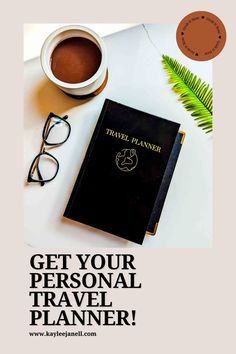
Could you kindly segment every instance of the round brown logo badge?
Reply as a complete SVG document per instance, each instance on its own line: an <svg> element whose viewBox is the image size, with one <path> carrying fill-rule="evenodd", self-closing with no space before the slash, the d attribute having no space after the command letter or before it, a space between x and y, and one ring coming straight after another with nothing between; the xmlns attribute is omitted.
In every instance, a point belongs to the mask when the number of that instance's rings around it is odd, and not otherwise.
<svg viewBox="0 0 236 354"><path fill-rule="evenodd" d="M226 31L224 25L220 19L215 15L209 12L203 11L197 11L191 13L183 18L178 27L176 35L177 43L180 49L185 55L191 59L199 61L204 61L212 59L218 55L222 50L225 44L226 38Z"/></svg>

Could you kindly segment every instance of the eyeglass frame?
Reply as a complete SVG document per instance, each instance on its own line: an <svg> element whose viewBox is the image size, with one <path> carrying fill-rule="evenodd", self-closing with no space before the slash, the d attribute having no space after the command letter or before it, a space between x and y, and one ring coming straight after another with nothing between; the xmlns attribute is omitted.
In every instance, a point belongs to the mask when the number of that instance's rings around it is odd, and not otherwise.
<svg viewBox="0 0 236 354"><path fill-rule="evenodd" d="M57 115L52 112L50 112L44 125L44 127L42 133L42 140L43 140L40 148L40 152L36 155L31 164L28 175L27 180L27 182L31 183L32 182L36 182L41 184L41 186L44 186L44 184L51 181L57 176L59 169L59 161L51 154L45 150L46 145L47 146L56 147L61 145L65 143L68 139L70 135L71 131L71 127L69 123L66 119L68 118L68 115L61 117ZM53 126L49 129L49 133L47 130L49 127L49 123L51 119L53 117L57 118L63 121L63 122L67 124L68 128L69 129L68 134L65 140L59 143L51 143L47 142L47 139L49 135L50 131L53 127ZM35 163L38 158L38 161L41 155L47 155L51 157L56 163L56 171L55 175L51 178L46 180L43 180L42 176L38 167L38 162L36 165ZM37 167L38 177L42 180L35 180L32 176L32 175ZM46 133L48 135L45 137Z"/></svg>

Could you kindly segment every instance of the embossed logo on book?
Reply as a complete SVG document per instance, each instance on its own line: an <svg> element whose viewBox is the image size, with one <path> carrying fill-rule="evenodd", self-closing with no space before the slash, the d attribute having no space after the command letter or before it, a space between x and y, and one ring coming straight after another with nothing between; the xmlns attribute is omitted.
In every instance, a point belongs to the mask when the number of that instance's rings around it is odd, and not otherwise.
<svg viewBox="0 0 236 354"><path fill-rule="evenodd" d="M125 172L129 172L135 169L138 163L138 157L135 149L129 149L125 148L118 152L115 159L116 165L120 170Z"/></svg>

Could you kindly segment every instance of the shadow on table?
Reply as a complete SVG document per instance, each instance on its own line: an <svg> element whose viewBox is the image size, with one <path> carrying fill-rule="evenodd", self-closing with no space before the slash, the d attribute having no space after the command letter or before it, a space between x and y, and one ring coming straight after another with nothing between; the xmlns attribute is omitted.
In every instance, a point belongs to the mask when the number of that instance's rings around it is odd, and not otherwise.
<svg viewBox="0 0 236 354"><path fill-rule="evenodd" d="M44 119L50 112L54 112L56 114L60 115L72 108L78 106L80 106L88 102L92 98L83 99L79 99L73 98L68 96L47 79L43 79L39 84L36 89L34 93L34 98L37 108Z"/></svg>
<svg viewBox="0 0 236 354"><path fill-rule="evenodd" d="M67 218L63 216L62 216L60 220L62 224L63 225L68 227L68 231L70 227L70 237L74 236L74 237L78 238L79 236L79 232L86 232L90 231L89 235L86 236L90 238L90 243L91 245L94 237L98 237L104 241L104 239L108 238L113 240L116 244L116 246L110 246L107 248L118 247L124 247L128 245L129 241L104 231L76 221ZM100 246L94 246L96 247L94 248L98 247Z"/></svg>

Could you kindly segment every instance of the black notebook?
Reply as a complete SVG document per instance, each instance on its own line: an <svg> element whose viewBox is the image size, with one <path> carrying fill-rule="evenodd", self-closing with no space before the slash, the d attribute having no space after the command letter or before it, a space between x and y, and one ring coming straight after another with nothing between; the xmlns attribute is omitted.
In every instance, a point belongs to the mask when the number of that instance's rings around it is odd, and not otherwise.
<svg viewBox="0 0 236 354"><path fill-rule="evenodd" d="M69 218L137 243L142 244L146 232L153 233L159 219L181 146L183 134L179 132L179 124L135 109L110 100L106 99L74 187L64 214L65 217Z"/></svg>

